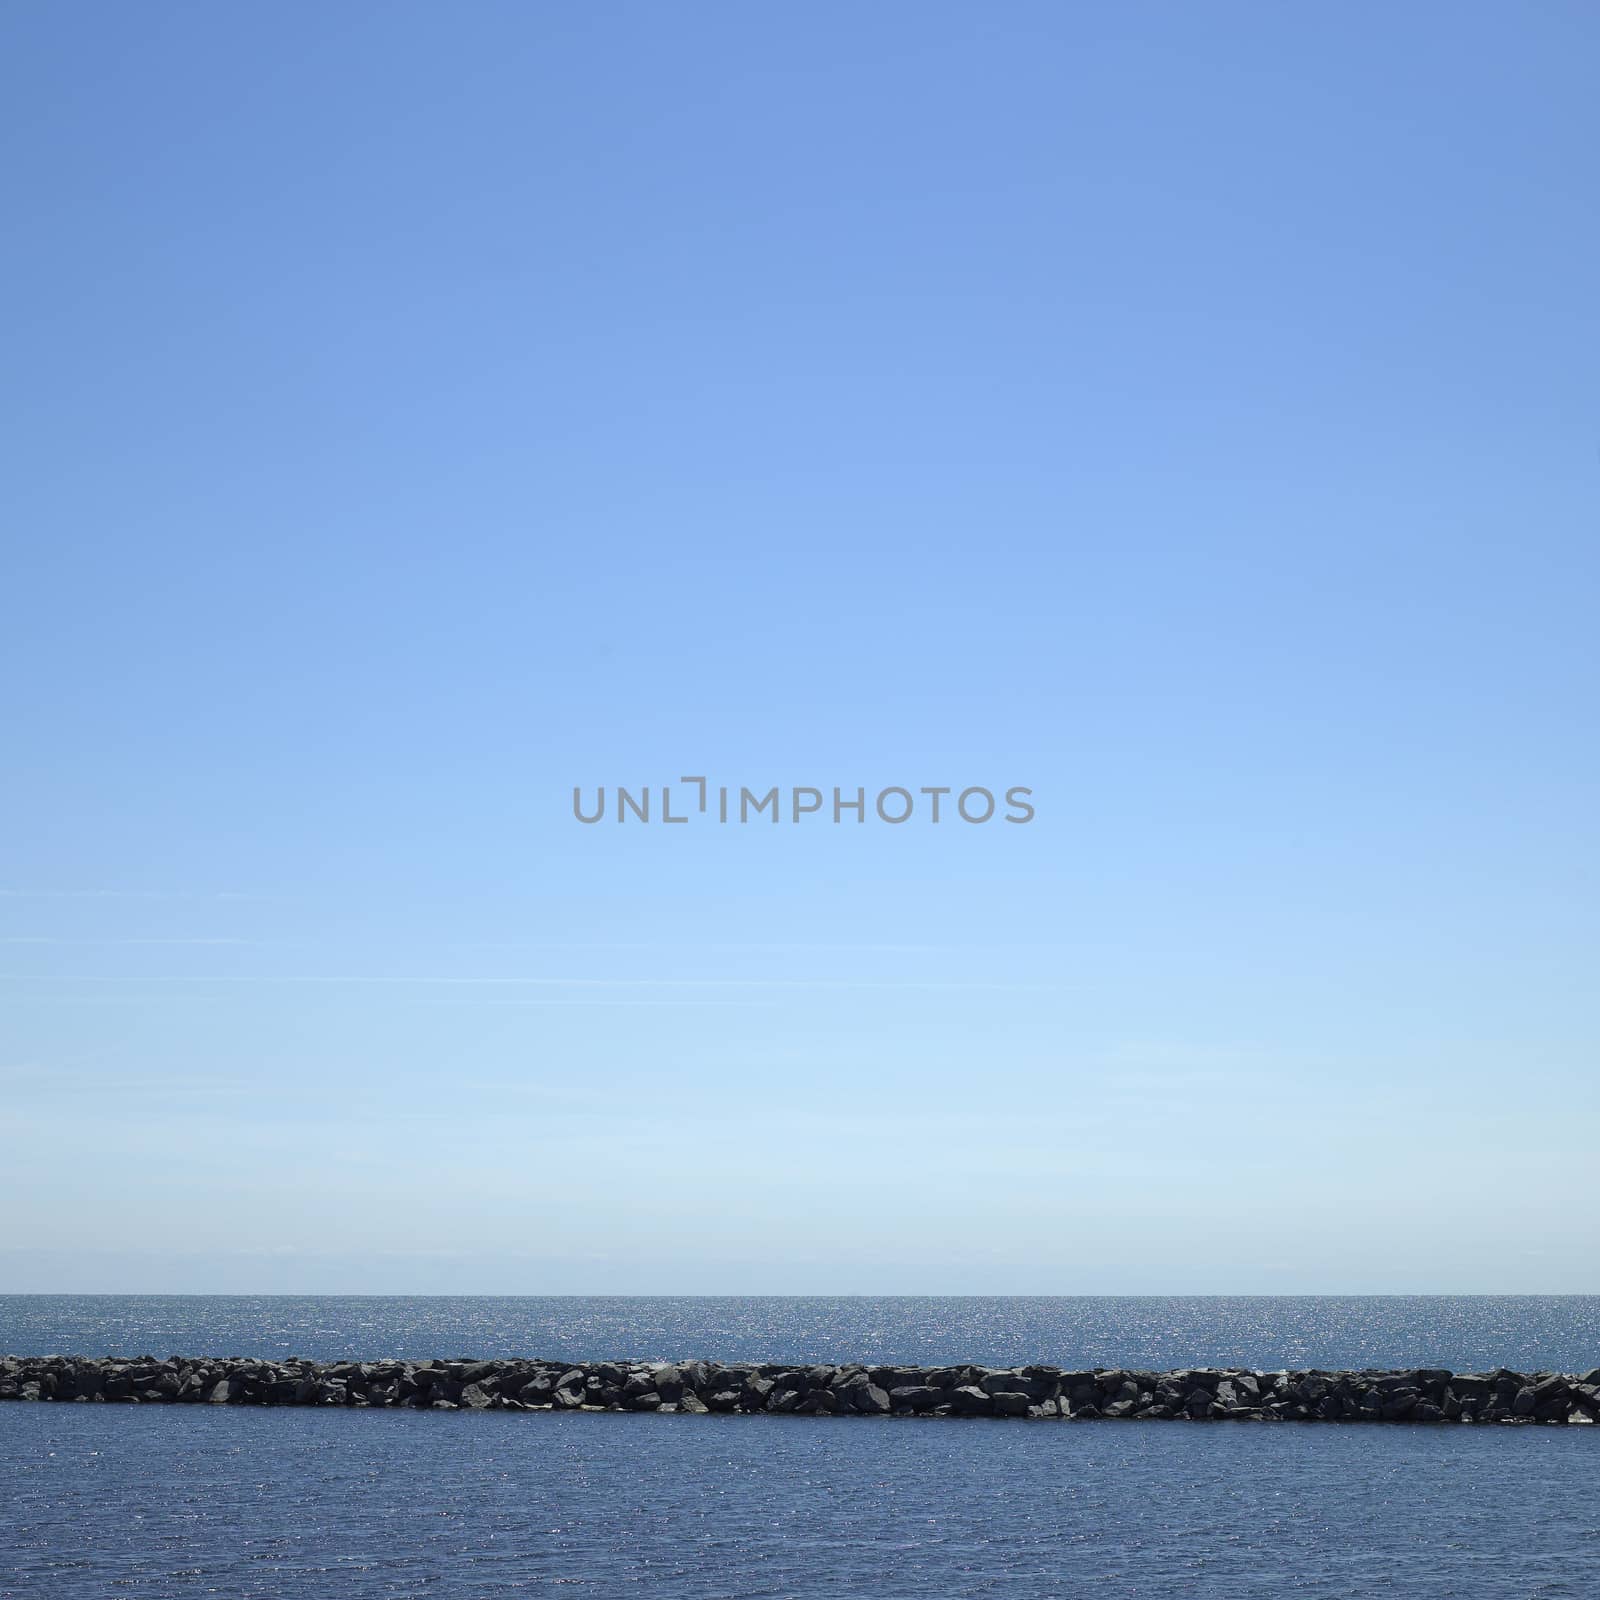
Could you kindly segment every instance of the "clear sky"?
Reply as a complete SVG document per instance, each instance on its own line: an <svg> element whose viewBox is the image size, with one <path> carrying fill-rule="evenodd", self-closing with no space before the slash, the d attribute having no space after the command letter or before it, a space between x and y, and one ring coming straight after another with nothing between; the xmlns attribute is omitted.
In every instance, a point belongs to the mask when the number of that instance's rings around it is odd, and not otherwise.
<svg viewBox="0 0 1600 1600"><path fill-rule="evenodd" d="M1600 429L1597 11L1587 4L1181 5L13 4L0 15L7 327L0 455L4 768L0 813L0 1286L21 1290L660 1292L1599 1291L1600 1024L1596 1021ZM1029 785L1033 823L578 825L571 790L692 775L748 786Z"/></svg>

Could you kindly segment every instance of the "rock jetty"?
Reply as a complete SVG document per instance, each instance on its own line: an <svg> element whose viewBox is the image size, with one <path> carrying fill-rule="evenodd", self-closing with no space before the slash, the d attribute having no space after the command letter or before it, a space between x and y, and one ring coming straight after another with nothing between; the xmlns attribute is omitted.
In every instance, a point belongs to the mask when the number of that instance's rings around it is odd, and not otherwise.
<svg viewBox="0 0 1600 1600"><path fill-rule="evenodd" d="M111 1358L55 1355L0 1357L0 1400L482 1410L766 1414L820 1416L1369 1422L1591 1425L1600 1421L1600 1369L1577 1375L1502 1369L1469 1375L1434 1369L1366 1371L1186 1369L1164 1372L1116 1369L1069 1370L1039 1364L1000 1369L982 1366L721 1364L702 1360L565 1362L528 1359L318 1362L227 1357Z"/></svg>

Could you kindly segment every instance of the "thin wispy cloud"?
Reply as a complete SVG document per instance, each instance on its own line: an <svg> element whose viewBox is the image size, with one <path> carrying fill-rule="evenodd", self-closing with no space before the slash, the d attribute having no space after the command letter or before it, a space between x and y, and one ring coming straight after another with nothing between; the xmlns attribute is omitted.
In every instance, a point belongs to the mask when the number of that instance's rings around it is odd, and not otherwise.
<svg viewBox="0 0 1600 1600"><path fill-rule="evenodd" d="M132 993L110 994L85 994L63 989L45 993L22 993L0 994L0 1006L28 1007L49 1006L79 1008L99 1006L108 1007L148 1005L154 1003L154 997ZM191 994L184 997L189 1002L220 1004L222 996L217 995L203 996Z"/></svg>
<svg viewBox="0 0 1600 1600"><path fill-rule="evenodd" d="M753 952L835 954L964 954L1010 950L1035 951L1066 948L1034 941L1010 943L994 941L970 944L943 944L879 942L718 942L686 940L680 935L644 941L507 940L460 940L427 938L426 943L434 950L578 951L593 952L654 951ZM0 938L0 944L124 945L153 944L196 945L249 944L289 948L322 945L329 941L312 937L281 937L264 940L229 937L109 938L18 935ZM96 891L65 892L73 897L138 898ZM0 889L0 898L25 898L33 892ZM216 896L216 898L262 899L266 896Z"/></svg>
<svg viewBox="0 0 1600 1600"><path fill-rule="evenodd" d="M8 1090L66 1095L198 1095L234 1097L259 1094L259 1083L231 1074L182 1074L160 1073L144 1076L135 1071L109 1071L100 1066L32 1061L0 1067L0 1081Z"/></svg>
<svg viewBox="0 0 1600 1600"><path fill-rule="evenodd" d="M487 976L231 975L204 975L113 976L3 973L0 982L31 983L155 985L300 986L542 987L584 989L623 988L696 988L1037 991L1059 989L1055 984L921 980L864 980L825 978L607 978L560 976Z"/></svg>
<svg viewBox="0 0 1600 1600"><path fill-rule="evenodd" d="M95 888L68 888L52 887L40 888L0 887L0 899L63 900L184 901L245 901L276 900L284 897L263 895L252 891L223 890L203 891L143 890Z"/></svg>
<svg viewBox="0 0 1600 1600"><path fill-rule="evenodd" d="M738 1000L703 998L687 999L649 999L629 1000L607 999L572 1000L537 999L483 999L475 996L470 1003L477 1007L531 1009L544 1008L570 1010L580 1009L687 1008L771 1008L777 1002L769 1000ZM441 997L429 1003L443 1005L462 1005L468 1003L463 999Z"/></svg>
<svg viewBox="0 0 1600 1600"><path fill-rule="evenodd" d="M1012 949L1039 950L1059 947L1035 942L966 944L803 942L705 942L666 935L654 941L532 941L506 940L444 941L441 947L453 949L494 949L615 951L672 950L763 952L926 954L954 954Z"/></svg>
<svg viewBox="0 0 1600 1600"><path fill-rule="evenodd" d="M0 936L0 945L47 946L139 947L149 946L246 946L257 942L240 938L220 937L94 938L29 935Z"/></svg>

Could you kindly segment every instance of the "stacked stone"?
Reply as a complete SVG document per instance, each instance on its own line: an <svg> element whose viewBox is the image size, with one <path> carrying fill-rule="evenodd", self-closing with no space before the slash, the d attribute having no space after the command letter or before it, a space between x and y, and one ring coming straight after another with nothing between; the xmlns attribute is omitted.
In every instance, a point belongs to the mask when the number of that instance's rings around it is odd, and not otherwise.
<svg viewBox="0 0 1600 1600"><path fill-rule="evenodd" d="M0 1357L0 1400L144 1403L185 1403L495 1410L1070 1419L1434 1422L1591 1425L1600 1420L1600 1368L1581 1376L1512 1370L1457 1375L1445 1370L1265 1372L1247 1369L1073 1370L1037 1365L998 1369L968 1364L937 1367L610 1361L577 1364L525 1359L313 1363L305 1359L20 1357Z"/></svg>

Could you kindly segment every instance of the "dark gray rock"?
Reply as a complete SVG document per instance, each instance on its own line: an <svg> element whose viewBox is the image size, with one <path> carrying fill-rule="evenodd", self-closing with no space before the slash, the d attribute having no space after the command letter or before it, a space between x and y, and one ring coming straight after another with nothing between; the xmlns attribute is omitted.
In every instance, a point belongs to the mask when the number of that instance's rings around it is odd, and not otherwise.
<svg viewBox="0 0 1600 1600"><path fill-rule="evenodd" d="M882 1415L890 1411L892 1402L889 1394L875 1383L867 1383L850 1391L854 1408L858 1413L868 1415Z"/></svg>
<svg viewBox="0 0 1600 1600"><path fill-rule="evenodd" d="M609 1361L570 1365L530 1360L314 1363L298 1358L270 1361L241 1358L96 1358L70 1356L0 1356L0 1401L246 1404L370 1408L629 1410L695 1414L764 1411L805 1416L989 1416L1025 1418L1361 1421L1595 1426L1600 1420L1600 1368L1581 1375L1505 1370L1454 1375L1440 1369L1358 1372L1185 1369L1163 1373L1131 1369L1065 1370L1039 1365L1003 1368L971 1366L721 1364L697 1360L673 1362Z"/></svg>
<svg viewBox="0 0 1600 1600"><path fill-rule="evenodd" d="M1382 1396L1381 1415L1388 1420L1397 1420L1410 1415L1421 1400L1420 1391L1414 1387L1407 1386L1392 1389Z"/></svg>

